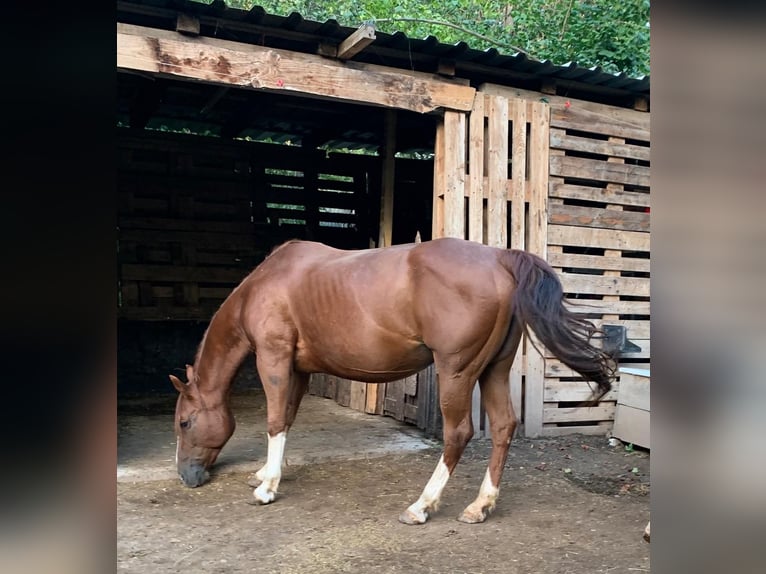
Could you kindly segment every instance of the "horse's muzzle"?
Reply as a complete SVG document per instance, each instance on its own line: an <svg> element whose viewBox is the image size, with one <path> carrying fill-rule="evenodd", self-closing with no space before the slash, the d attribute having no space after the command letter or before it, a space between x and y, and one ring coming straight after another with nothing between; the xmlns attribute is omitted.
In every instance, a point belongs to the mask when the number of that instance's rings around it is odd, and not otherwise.
<svg viewBox="0 0 766 574"><path fill-rule="evenodd" d="M190 464L179 468L179 474L182 481L187 487L196 487L200 486L209 480L209 473L201 464Z"/></svg>

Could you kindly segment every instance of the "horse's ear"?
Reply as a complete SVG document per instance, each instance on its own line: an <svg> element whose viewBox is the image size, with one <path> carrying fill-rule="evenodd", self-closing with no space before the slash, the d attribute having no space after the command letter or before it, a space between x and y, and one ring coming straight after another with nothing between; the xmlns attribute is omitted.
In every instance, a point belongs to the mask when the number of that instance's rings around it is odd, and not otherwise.
<svg viewBox="0 0 766 574"><path fill-rule="evenodd" d="M194 378L194 373L192 365L187 364L186 367L186 371L187 379L189 383L192 383Z"/></svg>
<svg viewBox="0 0 766 574"><path fill-rule="evenodd" d="M184 394L188 393L187 384L184 383L174 375L170 374L169 377L173 385L179 393Z"/></svg>

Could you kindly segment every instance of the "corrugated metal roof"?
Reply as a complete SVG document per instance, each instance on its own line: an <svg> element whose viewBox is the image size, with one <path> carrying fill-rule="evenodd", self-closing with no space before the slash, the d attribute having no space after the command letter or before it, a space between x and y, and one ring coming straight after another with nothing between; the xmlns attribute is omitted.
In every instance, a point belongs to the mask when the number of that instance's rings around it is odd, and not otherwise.
<svg viewBox="0 0 766 574"><path fill-rule="evenodd" d="M486 81L532 89L542 81L554 82L567 88L581 89L592 93L594 99L615 99L642 96L648 98L650 91L650 76L635 78L623 73L617 74L608 73L597 67L589 68L580 67L573 63L558 65L548 61L536 61L521 53L506 55L493 48L482 50L471 48L468 43L444 44L432 35L422 39L411 38L400 32L390 34L377 30L374 42L353 59L358 61L406 69L434 72L440 60L453 60L455 65L455 76L469 79L475 83ZM117 2L117 21L174 30L177 12L193 13L200 19L202 35L308 53L316 53L320 43L338 44L357 29L341 25L335 20L318 22L305 19L298 13L282 16L267 13L258 5L249 11L229 7L221 0L208 4L185 0L134 0Z"/></svg>

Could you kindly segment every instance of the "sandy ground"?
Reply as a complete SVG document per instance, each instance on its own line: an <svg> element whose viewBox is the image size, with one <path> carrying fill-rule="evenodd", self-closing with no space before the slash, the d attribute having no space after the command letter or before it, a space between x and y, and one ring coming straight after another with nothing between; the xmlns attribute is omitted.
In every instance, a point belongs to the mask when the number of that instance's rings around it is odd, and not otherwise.
<svg viewBox="0 0 766 574"><path fill-rule="evenodd" d="M252 487L247 484L265 455L263 398L255 391L236 398L237 433L221 456L221 462L210 483L194 490L185 488L173 474L172 397L122 400L119 412L118 485L118 571L126 573L241 573L424 572L455 573L628 573L649 571L649 545L641 539L649 514L649 453L608 446L607 438L576 435L553 439L514 439L501 485L497 509L484 524L468 525L454 520L476 495L487 465L489 441L472 441L444 493L441 508L425 526L404 526L397 521L398 514L418 497L441 455L438 444L422 438L417 430L387 418L365 415L343 408L326 399L307 397L287 442L287 464L277 500L269 506L251 506Z"/></svg>

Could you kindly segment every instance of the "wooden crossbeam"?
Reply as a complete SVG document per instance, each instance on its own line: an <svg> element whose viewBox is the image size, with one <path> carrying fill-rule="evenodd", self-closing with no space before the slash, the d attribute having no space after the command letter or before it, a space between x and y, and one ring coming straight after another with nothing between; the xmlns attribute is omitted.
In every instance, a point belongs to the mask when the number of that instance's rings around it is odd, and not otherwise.
<svg viewBox="0 0 766 574"><path fill-rule="evenodd" d="M347 60L352 58L376 39L375 31L375 27L368 24L364 24L341 43L338 47L336 57L342 60Z"/></svg>
<svg viewBox="0 0 766 574"><path fill-rule="evenodd" d="M426 113L441 109L468 111L472 107L475 89L460 82L435 77L430 74L393 69L382 66L352 62L337 62L320 56L282 50L200 36L192 37L175 32L117 23L117 68L128 70L135 70L221 85L231 85L247 88L353 102Z"/></svg>

